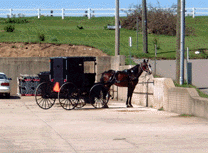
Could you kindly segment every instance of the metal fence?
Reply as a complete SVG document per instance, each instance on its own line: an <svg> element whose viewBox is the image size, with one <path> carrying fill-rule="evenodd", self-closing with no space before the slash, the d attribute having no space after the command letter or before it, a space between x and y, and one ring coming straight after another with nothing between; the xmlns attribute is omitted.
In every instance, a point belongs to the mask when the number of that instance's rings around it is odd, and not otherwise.
<svg viewBox="0 0 208 153"><path fill-rule="evenodd" d="M92 9L94 8L82 9L67 9L61 8L63 9L0 9L0 16L7 17L11 17L9 18L16 16L20 17L25 16L36 16L39 18L42 16L61 16L63 20L65 16L86 16L89 20L91 17L102 16L114 16L115 14L115 8L105 8L107 9L102 8ZM195 16L208 15L208 8L186 8L186 16L191 16L194 18ZM136 9L120 8L120 13L119 11L120 16L127 16L127 12L130 12ZM171 10L171 8L160 8L158 9L167 10ZM176 13L176 9L173 9L173 13Z"/></svg>

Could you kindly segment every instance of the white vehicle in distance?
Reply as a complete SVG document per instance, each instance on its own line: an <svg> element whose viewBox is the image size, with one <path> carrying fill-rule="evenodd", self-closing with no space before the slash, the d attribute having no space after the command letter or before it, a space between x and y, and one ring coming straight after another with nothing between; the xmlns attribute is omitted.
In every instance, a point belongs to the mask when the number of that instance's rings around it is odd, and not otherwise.
<svg viewBox="0 0 208 153"><path fill-rule="evenodd" d="M7 77L4 73L0 72L0 95L2 95L6 97L6 98L10 98L10 89L11 91L10 86L10 80L13 80L11 78L7 78Z"/></svg>

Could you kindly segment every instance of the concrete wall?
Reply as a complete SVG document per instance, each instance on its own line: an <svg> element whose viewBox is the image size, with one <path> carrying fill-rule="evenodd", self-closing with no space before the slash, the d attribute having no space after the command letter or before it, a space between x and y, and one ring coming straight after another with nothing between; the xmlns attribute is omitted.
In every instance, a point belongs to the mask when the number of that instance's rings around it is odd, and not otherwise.
<svg viewBox="0 0 208 153"><path fill-rule="evenodd" d="M0 58L0 71L5 73L8 77L12 78L12 81L10 81L11 87L11 94L13 95L17 93L17 78L22 74L37 75L39 72L44 71L49 71L49 58L45 57L41 58L42 57L34 57L24 58L21 57L17 58Z"/></svg>

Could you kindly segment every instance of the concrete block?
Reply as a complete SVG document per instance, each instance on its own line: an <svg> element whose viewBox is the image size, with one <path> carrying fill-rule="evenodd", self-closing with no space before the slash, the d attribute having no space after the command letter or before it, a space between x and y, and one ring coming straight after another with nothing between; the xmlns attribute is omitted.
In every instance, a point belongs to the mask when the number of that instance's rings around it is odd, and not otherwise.
<svg viewBox="0 0 208 153"><path fill-rule="evenodd" d="M120 65L121 66L124 66L125 64L125 56L123 55L119 55L117 56L113 56L111 59L111 69L115 70L119 70Z"/></svg>

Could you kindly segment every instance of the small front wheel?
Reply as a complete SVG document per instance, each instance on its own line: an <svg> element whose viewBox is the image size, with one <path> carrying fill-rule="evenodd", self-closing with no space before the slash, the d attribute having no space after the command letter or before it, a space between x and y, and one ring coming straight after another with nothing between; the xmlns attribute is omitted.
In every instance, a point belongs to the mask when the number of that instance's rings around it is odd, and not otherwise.
<svg viewBox="0 0 208 153"><path fill-rule="evenodd" d="M100 108L107 107L107 104L109 100L110 96L108 90L101 84L97 84L95 85L91 88L89 97L90 101L90 102L94 108Z"/></svg>

